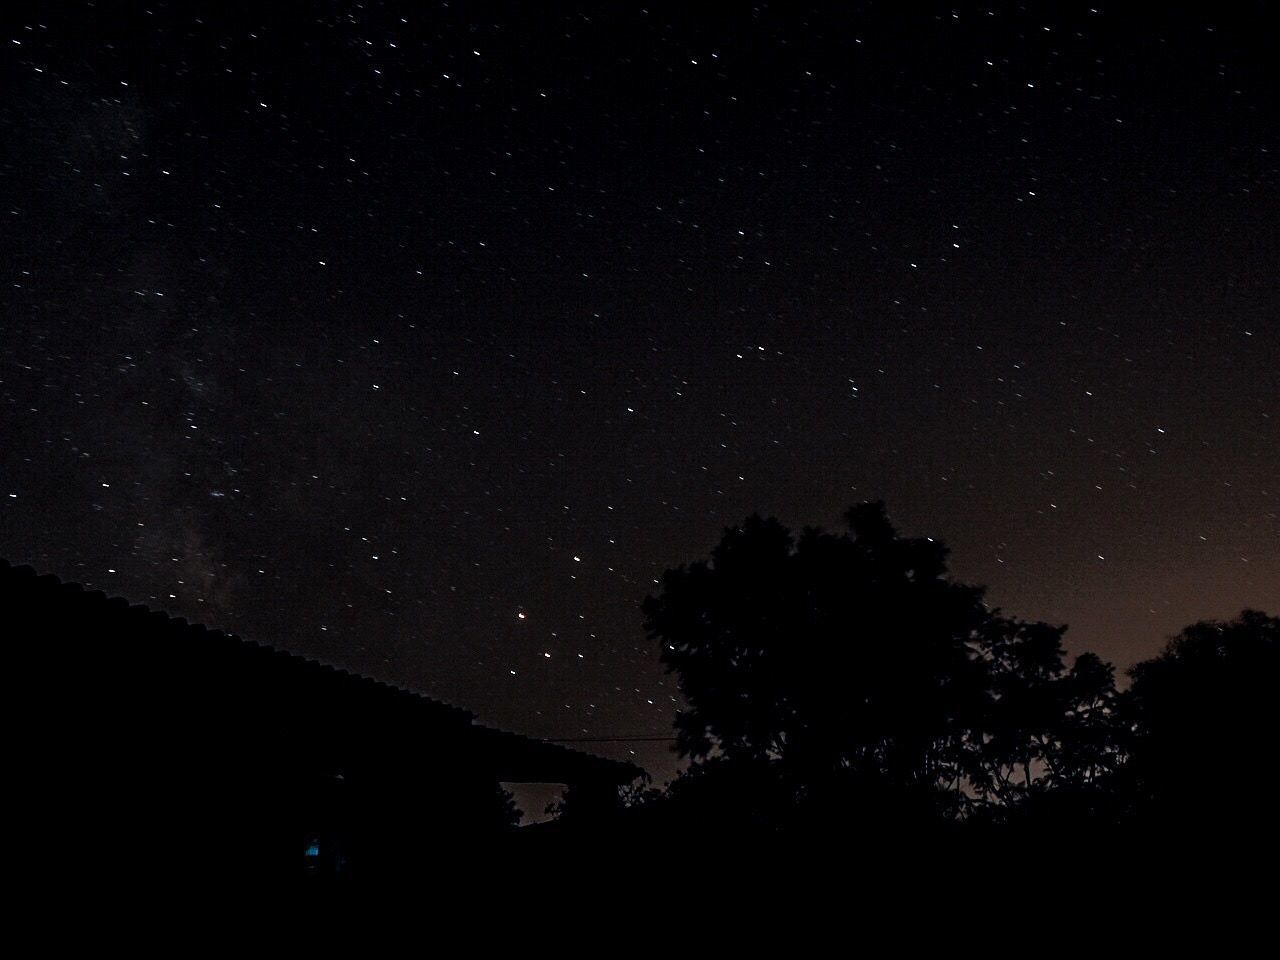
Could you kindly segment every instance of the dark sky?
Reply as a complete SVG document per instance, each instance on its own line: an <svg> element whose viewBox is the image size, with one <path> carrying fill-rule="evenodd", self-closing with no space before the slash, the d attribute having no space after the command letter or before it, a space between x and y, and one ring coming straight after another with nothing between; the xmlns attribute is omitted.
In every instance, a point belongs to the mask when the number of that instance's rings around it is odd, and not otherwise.
<svg viewBox="0 0 1280 960"><path fill-rule="evenodd" d="M225 3L211 2L5 5L0 115L0 556L415 688L521 732L552 737L666 735L676 703L637 607L664 568L705 555L725 527L755 511L833 528L851 502L882 498L903 530L948 541L955 571L1012 615L1069 623L1068 644L1130 665L1190 620L1280 605L1280 141L1274 42L1260 3L1152 6L1087 3L988 6L912 4ZM599 750L662 767L663 744L615 744Z"/></svg>

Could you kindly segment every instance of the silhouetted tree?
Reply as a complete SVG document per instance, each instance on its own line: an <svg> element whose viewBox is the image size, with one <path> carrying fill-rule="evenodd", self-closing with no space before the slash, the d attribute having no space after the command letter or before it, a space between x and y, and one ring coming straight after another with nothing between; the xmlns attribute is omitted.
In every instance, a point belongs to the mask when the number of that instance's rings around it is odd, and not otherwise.
<svg viewBox="0 0 1280 960"><path fill-rule="evenodd" d="M848 511L849 534L833 534L806 528L797 541L778 521L754 516L726 532L709 559L667 571L659 595L644 602L647 631L662 644L661 659L676 674L687 705L676 719L678 752L700 764L714 757L736 772L771 770L793 809L818 810L833 798L893 797L876 808L904 809L912 796L929 808L954 810L965 800L966 748L985 708L986 670L970 644L991 617L979 589L952 581L947 574L945 546L935 540L904 538L891 525L881 503L868 503Z"/></svg>
<svg viewBox="0 0 1280 960"><path fill-rule="evenodd" d="M495 818L500 829L508 830L518 827L523 817L523 812L518 806L513 793L498 784L493 802Z"/></svg>
<svg viewBox="0 0 1280 960"><path fill-rule="evenodd" d="M992 616L978 633L975 644L987 668L988 707L975 739L977 763L969 768L972 785L979 796L1005 807L1026 801L1036 789L1045 787L1053 774L1051 757L1062 717L1062 679L1065 668L1062 636L1065 628Z"/></svg>
<svg viewBox="0 0 1280 960"><path fill-rule="evenodd" d="M1086 652L1078 656L1064 680L1063 714L1053 764L1057 787L1079 794L1096 793L1113 788L1112 780L1126 759L1126 731L1115 684L1114 666L1095 654Z"/></svg>
<svg viewBox="0 0 1280 960"><path fill-rule="evenodd" d="M1139 822L1161 827L1173 824L1202 835L1220 831L1274 829L1277 779L1276 752L1280 737L1280 618L1248 609L1231 622L1204 621L1188 627L1172 639L1161 655L1131 668L1132 685L1128 697L1133 733L1127 776Z"/></svg>
<svg viewBox="0 0 1280 960"><path fill-rule="evenodd" d="M1081 654L1068 670L1062 640L1066 628L1009 619L995 614L978 633L975 646L987 668L987 711L972 739L968 771L973 792L1002 815L1033 804L1042 809L1046 796L1058 800L1067 795L1079 798L1102 789L1104 779L1115 772L1121 757L1122 726L1117 709L1113 667L1093 654Z"/></svg>
<svg viewBox="0 0 1280 960"><path fill-rule="evenodd" d="M662 791L651 786L651 777L645 772L637 780L611 788L585 790L571 786L558 798L550 802L545 808L544 812L559 822L575 828L589 828L614 820L625 811L636 810L662 797Z"/></svg>

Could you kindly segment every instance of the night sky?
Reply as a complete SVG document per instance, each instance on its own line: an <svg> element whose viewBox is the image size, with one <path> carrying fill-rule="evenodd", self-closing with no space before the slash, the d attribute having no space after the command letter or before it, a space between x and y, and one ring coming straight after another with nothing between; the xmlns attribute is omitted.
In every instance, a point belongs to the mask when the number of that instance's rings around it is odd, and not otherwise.
<svg viewBox="0 0 1280 960"><path fill-rule="evenodd" d="M706 555L724 529L753 512L835 528L852 502L882 498L904 532L946 539L955 571L1010 614L1071 624L1067 644L1130 665L1191 620L1280 607L1280 77L1263 3L1122 6L1093 2L995 7L918 4L60 3L5 9L0 66L0 557L413 688L523 733L556 738L669 735L676 694L643 630L639 604L665 568ZM589 744L667 773L666 743Z"/></svg>

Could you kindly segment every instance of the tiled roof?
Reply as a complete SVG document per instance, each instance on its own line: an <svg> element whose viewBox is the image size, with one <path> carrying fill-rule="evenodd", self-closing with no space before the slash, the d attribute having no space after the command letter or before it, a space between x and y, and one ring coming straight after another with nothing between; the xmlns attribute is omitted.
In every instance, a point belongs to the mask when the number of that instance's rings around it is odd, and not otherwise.
<svg viewBox="0 0 1280 960"><path fill-rule="evenodd" d="M515 781L628 783L643 774L635 765L607 759L479 724L471 712L397 686L199 624L84 587L0 559L0 627L10 622L20 612L38 616L40 609L55 609L122 627L160 652L169 644L195 645L197 656L214 662L231 661L271 677L280 677L324 689L326 695L350 703L377 703L380 708L393 711L401 722L423 726L424 738L447 731L463 740L467 749L484 752L503 773L501 779ZM190 645L182 651L188 655L193 651Z"/></svg>

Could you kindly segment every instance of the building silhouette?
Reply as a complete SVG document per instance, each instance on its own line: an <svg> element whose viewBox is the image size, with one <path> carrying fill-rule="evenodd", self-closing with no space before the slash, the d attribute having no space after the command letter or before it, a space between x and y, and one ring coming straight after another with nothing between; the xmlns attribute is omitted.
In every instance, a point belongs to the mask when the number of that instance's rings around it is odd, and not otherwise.
<svg viewBox="0 0 1280 960"><path fill-rule="evenodd" d="M639 768L479 725L471 713L424 696L276 649L0 561L0 627L5 653L10 752L11 834L32 871L59 876L90 870L97 875L368 878L422 874L444 863L476 862L518 844L502 782L555 782L607 803L619 786L641 776Z"/></svg>

